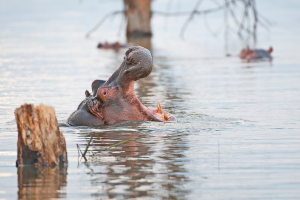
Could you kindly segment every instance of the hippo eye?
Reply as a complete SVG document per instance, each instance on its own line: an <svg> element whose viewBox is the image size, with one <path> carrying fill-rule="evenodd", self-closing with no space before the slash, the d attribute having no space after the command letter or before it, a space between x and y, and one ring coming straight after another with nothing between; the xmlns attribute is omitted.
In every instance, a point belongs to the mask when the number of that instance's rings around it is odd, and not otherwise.
<svg viewBox="0 0 300 200"><path fill-rule="evenodd" d="M105 90L103 94L106 95L106 91Z"/></svg>

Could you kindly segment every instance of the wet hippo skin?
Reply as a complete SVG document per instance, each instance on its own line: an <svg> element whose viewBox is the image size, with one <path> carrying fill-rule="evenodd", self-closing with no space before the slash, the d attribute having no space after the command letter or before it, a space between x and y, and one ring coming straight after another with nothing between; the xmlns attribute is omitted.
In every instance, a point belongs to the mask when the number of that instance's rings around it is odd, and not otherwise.
<svg viewBox="0 0 300 200"><path fill-rule="evenodd" d="M69 125L76 126L97 126L104 125L103 121L98 118L94 115L89 112L89 104L93 102L94 101L96 101L95 98L96 97L98 88L106 82L103 80L94 80L92 84L92 94L88 93L90 92L86 90L85 93L86 97L79 105L76 111L75 111L71 114L67 120L67 122Z"/></svg>
<svg viewBox="0 0 300 200"><path fill-rule="evenodd" d="M92 95L86 90L86 99L81 102L76 111L71 114L67 121L70 125L81 126L92 126L111 125L122 121L131 120L131 121L138 120L166 122L175 122L176 118L161 108L159 102L157 102L157 109L152 110L143 105L135 95L134 88L135 81L146 77L151 73L153 65L152 58L150 51L140 46L133 46L126 51L123 62L121 64L106 82L99 80L94 81L92 85Z"/></svg>

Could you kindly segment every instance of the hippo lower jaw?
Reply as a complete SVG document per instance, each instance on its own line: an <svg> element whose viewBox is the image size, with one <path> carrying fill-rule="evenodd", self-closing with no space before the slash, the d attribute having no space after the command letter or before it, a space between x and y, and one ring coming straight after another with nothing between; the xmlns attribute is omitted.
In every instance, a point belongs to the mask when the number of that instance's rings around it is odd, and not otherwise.
<svg viewBox="0 0 300 200"><path fill-rule="evenodd" d="M135 120L153 121L162 122L176 122L176 118L169 113L165 111L162 109L160 104L158 100L157 103L157 109L155 109L153 110L145 106L141 103L137 97L135 97L135 104L133 104L137 109L137 111L133 113L136 117L131 117L130 120L131 120L134 118L135 118ZM140 116L142 117L139 117Z"/></svg>
<svg viewBox="0 0 300 200"><path fill-rule="evenodd" d="M132 107L133 106L138 110L133 114L137 116L137 112L138 114L139 112L143 119L135 119L138 120L152 121L165 122L176 122L176 118L169 113L167 112L162 109L160 104L157 100L157 109L152 110L142 104L138 98L137 98L135 93L134 91L134 87L135 81L131 81L128 88L127 89L123 94L125 97L125 101L129 103Z"/></svg>
<svg viewBox="0 0 300 200"><path fill-rule="evenodd" d="M176 118L169 113L163 110L162 109L160 104L158 100L157 103L157 109L155 110L151 110L149 109L150 111L154 116L157 120L157 121L166 122L176 122Z"/></svg>
<svg viewBox="0 0 300 200"><path fill-rule="evenodd" d="M100 101L96 104L92 102L90 103L89 108L91 113L102 121L106 125L111 125L123 121L131 121L142 120L146 121L169 122L176 122L176 118L169 113L163 110L159 102L157 100L157 109L152 110L142 104L136 96L134 92L134 81L132 81L126 91L122 91L122 89L118 87L114 87L110 88L102 87L98 89L98 98ZM104 92L105 94L106 97L104 97ZM114 97L119 96L116 98Z"/></svg>
<svg viewBox="0 0 300 200"><path fill-rule="evenodd" d="M142 109L137 112L132 113L128 113L129 110L123 109L124 111L125 112L115 113L119 116L116 118L108 114L104 114L108 111L111 112L111 111L107 109L103 112L103 116L108 116L106 117L102 117L101 119L104 123L106 125L112 125L119 122L124 121L135 121L140 120L147 121L166 122L176 122L176 118L169 113L165 111L160 108L152 110L142 104L140 106ZM159 101L158 104L160 106Z"/></svg>

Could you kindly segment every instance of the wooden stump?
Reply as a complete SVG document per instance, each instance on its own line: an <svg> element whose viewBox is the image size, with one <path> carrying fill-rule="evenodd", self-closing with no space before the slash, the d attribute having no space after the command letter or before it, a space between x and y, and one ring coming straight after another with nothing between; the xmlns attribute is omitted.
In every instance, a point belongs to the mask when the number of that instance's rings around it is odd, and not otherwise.
<svg viewBox="0 0 300 200"><path fill-rule="evenodd" d="M151 28L151 0L124 0L124 4L126 8L127 25L126 32L127 37L148 37L152 35Z"/></svg>
<svg viewBox="0 0 300 200"><path fill-rule="evenodd" d="M41 104L35 108L32 104L25 104L15 110L16 121L18 129L18 145L17 166L22 165L49 166L53 166L67 164L67 157L66 144L65 139L63 135L59 130L58 122L57 121L54 108Z"/></svg>

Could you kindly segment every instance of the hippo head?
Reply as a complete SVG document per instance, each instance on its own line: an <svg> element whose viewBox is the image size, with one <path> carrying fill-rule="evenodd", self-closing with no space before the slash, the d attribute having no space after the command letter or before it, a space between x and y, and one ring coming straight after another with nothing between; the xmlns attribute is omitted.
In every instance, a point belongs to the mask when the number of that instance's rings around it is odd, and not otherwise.
<svg viewBox="0 0 300 200"><path fill-rule="evenodd" d="M240 58L242 59L246 59L249 55L253 53L253 52L249 47L248 45L246 48L247 49L242 49L239 55Z"/></svg>
<svg viewBox="0 0 300 200"><path fill-rule="evenodd" d="M246 50L244 49L242 49L239 55L239 56L241 59L245 59L246 55Z"/></svg>
<svg viewBox="0 0 300 200"><path fill-rule="evenodd" d="M133 46L126 51L123 62L111 76L102 86L98 88L97 95L97 99L99 102L96 109L90 108L90 112L98 116L106 124L113 124L121 121L128 120L164 121L176 121L176 118L168 113L162 110L158 102L157 109L151 110L142 104L136 96L134 90L134 85L135 81L148 76L151 72L153 67L152 57L150 51L140 46Z"/></svg>

